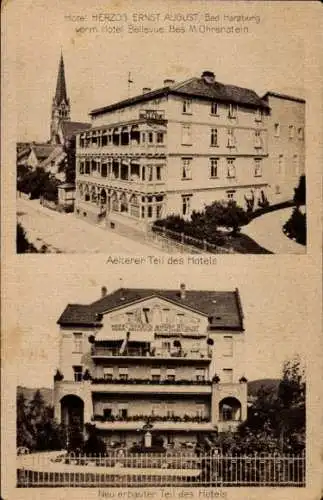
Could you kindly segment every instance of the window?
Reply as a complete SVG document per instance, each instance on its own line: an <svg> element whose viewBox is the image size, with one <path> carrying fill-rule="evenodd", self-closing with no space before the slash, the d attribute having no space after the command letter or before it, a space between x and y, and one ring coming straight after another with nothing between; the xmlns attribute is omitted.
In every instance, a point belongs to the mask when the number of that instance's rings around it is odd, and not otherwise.
<svg viewBox="0 0 323 500"><path fill-rule="evenodd" d="M175 416L175 404L172 402L168 402L167 405L166 412L166 416L170 418Z"/></svg>
<svg viewBox="0 0 323 500"><path fill-rule="evenodd" d="M154 403L153 402L152 409L152 415L155 416L161 416L161 404L158 402Z"/></svg>
<svg viewBox="0 0 323 500"><path fill-rule="evenodd" d="M218 163L219 159L217 158L210 158L210 178L217 178L218 176Z"/></svg>
<svg viewBox="0 0 323 500"><path fill-rule="evenodd" d="M224 336L224 342L223 355L225 356L232 357L233 355L233 340L232 336Z"/></svg>
<svg viewBox="0 0 323 500"><path fill-rule="evenodd" d="M211 131L211 146L216 147L218 146L218 129L216 128L212 128Z"/></svg>
<svg viewBox="0 0 323 500"><path fill-rule="evenodd" d="M160 166L156 166L156 180L161 181L162 179L162 167Z"/></svg>
<svg viewBox="0 0 323 500"><path fill-rule="evenodd" d="M263 144L262 143L262 139L261 132L258 130L256 130L255 133L255 143L254 145L255 149L262 149Z"/></svg>
<svg viewBox="0 0 323 500"><path fill-rule="evenodd" d="M162 349L165 351L169 352L171 347L171 343L168 341L163 341L162 344Z"/></svg>
<svg viewBox="0 0 323 500"><path fill-rule="evenodd" d="M109 419L112 415L112 408L104 408L103 411L103 415L105 420Z"/></svg>
<svg viewBox="0 0 323 500"><path fill-rule="evenodd" d="M231 118L236 118L237 116L237 104L229 104L228 117Z"/></svg>
<svg viewBox="0 0 323 500"><path fill-rule="evenodd" d="M262 160L260 159L255 159L254 162L254 176L257 177L261 177L262 175Z"/></svg>
<svg viewBox="0 0 323 500"><path fill-rule="evenodd" d="M82 353L83 351L83 337L82 333L78 332L75 332L73 335L74 339L74 343L73 350L74 353Z"/></svg>
<svg viewBox="0 0 323 500"><path fill-rule="evenodd" d="M217 102L214 102L214 100L211 104L211 115L217 115L218 113L218 106Z"/></svg>
<svg viewBox="0 0 323 500"><path fill-rule="evenodd" d="M232 148L235 147L236 143L236 140L234 134L234 130L232 129L228 129L228 141L227 146L228 148Z"/></svg>
<svg viewBox="0 0 323 500"><path fill-rule="evenodd" d="M151 321L151 312L149 308L143 308L142 313L143 311L143 322L149 324Z"/></svg>
<svg viewBox="0 0 323 500"><path fill-rule="evenodd" d="M191 158L182 158L182 180L189 179L193 178L192 177L191 166L191 162L192 162Z"/></svg>
<svg viewBox="0 0 323 500"><path fill-rule="evenodd" d="M103 378L106 380L112 380L113 378L113 368L111 367L104 367L103 370Z"/></svg>
<svg viewBox="0 0 323 500"><path fill-rule="evenodd" d="M202 368L197 368L196 371L196 380L199 381L205 381L205 370Z"/></svg>
<svg viewBox="0 0 323 500"><path fill-rule="evenodd" d="M223 375L221 381L223 383L232 383L233 381L233 370L228 368L224 368L223 371Z"/></svg>
<svg viewBox="0 0 323 500"><path fill-rule="evenodd" d="M166 374L166 379L170 381L175 381L175 369L167 369Z"/></svg>
<svg viewBox="0 0 323 500"><path fill-rule="evenodd" d="M275 123L274 126L274 135L275 137L279 137L280 135L280 125L279 123Z"/></svg>
<svg viewBox="0 0 323 500"><path fill-rule="evenodd" d="M200 418L204 418L204 405L202 404L196 404L196 416Z"/></svg>
<svg viewBox="0 0 323 500"><path fill-rule="evenodd" d="M182 125L182 144L185 145L192 145L192 139L191 126L189 125Z"/></svg>
<svg viewBox="0 0 323 500"><path fill-rule="evenodd" d="M226 192L228 200L234 200L234 198L236 191L234 190L230 190L226 191Z"/></svg>
<svg viewBox="0 0 323 500"><path fill-rule="evenodd" d="M164 142L164 133L162 132L157 132L156 137L157 144L163 144Z"/></svg>
<svg viewBox="0 0 323 500"><path fill-rule="evenodd" d="M289 139L293 139L294 137L294 133L295 129L293 125L290 125L289 128Z"/></svg>
<svg viewBox="0 0 323 500"><path fill-rule="evenodd" d="M256 111L255 117L255 121L258 122L262 122L262 110L258 108Z"/></svg>
<svg viewBox="0 0 323 500"><path fill-rule="evenodd" d="M148 134L148 141L151 145L153 142L153 134L154 133L150 132Z"/></svg>
<svg viewBox="0 0 323 500"><path fill-rule="evenodd" d="M183 101L182 108L182 112L185 114L191 114L192 112L192 101L187 99Z"/></svg>
<svg viewBox="0 0 323 500"><path fill-rule="evenodd" d="M278 158L278 173L279 175L283 175L284 173L284 157L281 153Z"/></svg>
<svg viewBox="0 0 323 500"><path fill-rule="evenodd" d="M153 381L160 381L161 376L160 369L161 368L152 368L151 371L151 377Z"/></svg>
<svg viewBox="0 0 323 500"><path fill-rule="evenodd" d="M119 417L121 417L123 419L127 419L128 415L128 409L126 405L122 405L121 407L121 404L118 408L118 413Z"/></svg>
<svg viewBox="0 0 323 500"><path fill-rule="evenodd" d="M122 380L128 380L128 368L126 367L122 367L120 368L119 369L119 379Z"/></svg>
<svg viewBox="0 0 323 500"><path fill-rule="evenodd" d="M78 366L73 366L74 374L74 381L77 382L81 382L83 378L83 369L81 365L76 365Z"/></svg>
<svg viewBox="0 0 323 500"><path fill-rule="evenodd" d="M182 212L183 216L187 216L190 214L191 208L191 201L192 195L183 195L182 198Z"/></svg>
<svg viewBox="0 0 323 500"><path fill-rule="evenodd" d="M304 132L303 128L298 128L298 138L299 140L303 140L304 138Z"/></svg>
<svg viewBox="0 0 323 500"><path fill-rule="evenodd" d="M227 161L227 177L230 178L235 178L236 176L235 159L233 158L228 158Z"/></svg>
<svg viewBox="0 0 323 500"><path fill-rule="evenodd" d="M299 159L298 155L294 155L293 158L293 165L294 175L299 175Z"/></svg>

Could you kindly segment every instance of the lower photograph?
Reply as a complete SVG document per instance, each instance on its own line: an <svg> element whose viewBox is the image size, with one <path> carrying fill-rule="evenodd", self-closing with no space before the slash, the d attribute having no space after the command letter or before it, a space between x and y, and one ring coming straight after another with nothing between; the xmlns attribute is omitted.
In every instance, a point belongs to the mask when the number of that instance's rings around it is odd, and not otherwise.
<svg viewBox="0 0 323 500"><path fill-rule="evenodd" d="M16 406L17 488L56 487L144 488L149 487L204 487L306 487L305 369L302 351L304 344L304 297L286 268L278 273L262 273L256 266L249 270L220 269L173 272L159 270L154 277L127 271L123 265L116 270L76 273L26 275L22 286L34 283L19 299L19 318L25 338L21 346L24 364L17 368L18 380Z"/></svg>

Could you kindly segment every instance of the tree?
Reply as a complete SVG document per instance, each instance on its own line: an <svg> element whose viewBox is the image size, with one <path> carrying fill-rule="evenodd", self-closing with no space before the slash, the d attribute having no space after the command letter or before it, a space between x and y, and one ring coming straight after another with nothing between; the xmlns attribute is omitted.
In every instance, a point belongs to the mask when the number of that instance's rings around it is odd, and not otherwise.
<svg viewBox="0 0 323 500"><path fill-rule="evenodd" d="M297 187L294 190L294 201L297 207L301 206L306 204L306 179L305 175L301 175L299 179L299 183Z"/></svg>
<svg viewBox="0 0 323 500"><path fill-rule="evenodd" d="M283 232L290 238L296 240L297 243L304 245L306 245L307 237L307 231L306 214L301 213L298 207L295 207L289 220L284 224L283 228Z"/></svg>
<svg viewBox="0 0 323 500"><path fill-rule="evenodd" d="M37 253L37 250L32 243L29 242L26 236L26 233L24 229L20 223L18 222L16 227L17 231L16 236L16 249L17 253Z"/></svg>
<svg viewBox="0 0 323 500"><path fill-rule="evenodd" d="M238 206L234 200L231 200L227 202L215 202L205 208L205 222L206 230L207 234L211 234L215 231L217 227L224 227L229 229L231 228L233 234L235 234L239 231L241 226L247 224L249 221L247 214L240 206Z"/></svg>
<svg viewBox="0 0 323 500"><path fill-rule="evenodd" d="M38 389L34 394L31 400L28 403L21 392L17 394L17 446L26 446L31 450L48 450L61 449L64 443L62 429L54 419L54 414L53 407L45 404L42 394Z"/></svg>
<svg viewBox="0 0 323 500"><path fill-rule="evenodd" d="M285 452L298 452L305 448L305 388L304 373L299 360L296 356L296 358L286 361L283 366L281 379L277 390L273 387L261 387L258 391L256 399L248 410L248 416L247 421L242 424L239 429L239 435L251 444L256 436L258 445L262 443L261 447L265 447L268 452L268 446L271 450L275 449ZM268 445L264 445L267 439Z"/></svg>
<svg viewBox="0 0 323 500"><path fill-rule="evenodd" d="M86 425L86 430L88 434L88 437L84 444L83 451L86 455L97 455L104 454L106 451L106 446L104 442L98 435L97 429L96 429L95 425L89 424Z"/></svg>

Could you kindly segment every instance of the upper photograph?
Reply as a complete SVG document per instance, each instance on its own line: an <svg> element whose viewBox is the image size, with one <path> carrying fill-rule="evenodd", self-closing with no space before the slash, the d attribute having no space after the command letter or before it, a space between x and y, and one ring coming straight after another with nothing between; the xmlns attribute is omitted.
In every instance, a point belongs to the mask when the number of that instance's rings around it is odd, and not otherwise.
<svg viewBox="0 0 323 500"><path fill-rule="evenodd" d="M255 254L301 254L306 252L305 126L306 93L303 80L304 58L301 34L293 34L293 43L279 43L267 29L274 21L265 8L262 15L233 15L222 5L223 13L212 15L202 11L193 15L184 14L177 23L159 11L138 17L135 11L120 15L115 23L106 15L86 15L82 21L70 16L64 16L61 44L49 40L36 49L38 56L37 70L17 86L22 88L18 106L17 177L17 253L135 253L140 255L172 253ZM34 41L28 40L18 53L28 65ZM284 22L284 17L279 17L277 30ZM111 29L117 23L121 31Z"/></svg>

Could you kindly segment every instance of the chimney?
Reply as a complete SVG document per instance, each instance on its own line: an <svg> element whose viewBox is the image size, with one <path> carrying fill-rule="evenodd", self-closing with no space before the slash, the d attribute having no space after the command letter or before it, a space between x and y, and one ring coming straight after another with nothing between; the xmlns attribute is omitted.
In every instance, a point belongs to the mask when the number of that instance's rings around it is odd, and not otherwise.
<svg viewBox="0 0 323 500"><path fill-rule="evenodd" d="M180 286L180 297L183 301L186 297L186 285L183 283L181 283Z"/></svg>
<svg viewBox="0 0 323 500"><path fill-rule="evenodd" d="M143 94L147 93L151 91L151 88L149 87L143 87L142 92Z"/></svg>
<svg viewBox="0 0 323 500"><path fill-rule="evenodd" d="M101 289L101 298L104 298L107 294L107 288L106 286L102 286Z"/></svg>
<svg viewBox="0 0 323 500"><path fill-rule="evenodd" d="M174 84L175 82L175 80L173 79L164 79L164 86L170 86Z"/></svg>
<svg viewBox="0 0 323 500"><path fill-rule="evenodd" d="M215 74L211 71L203 71L201 77L204 81L204 82L208 84L212 84L215 83Z"/></svg>

